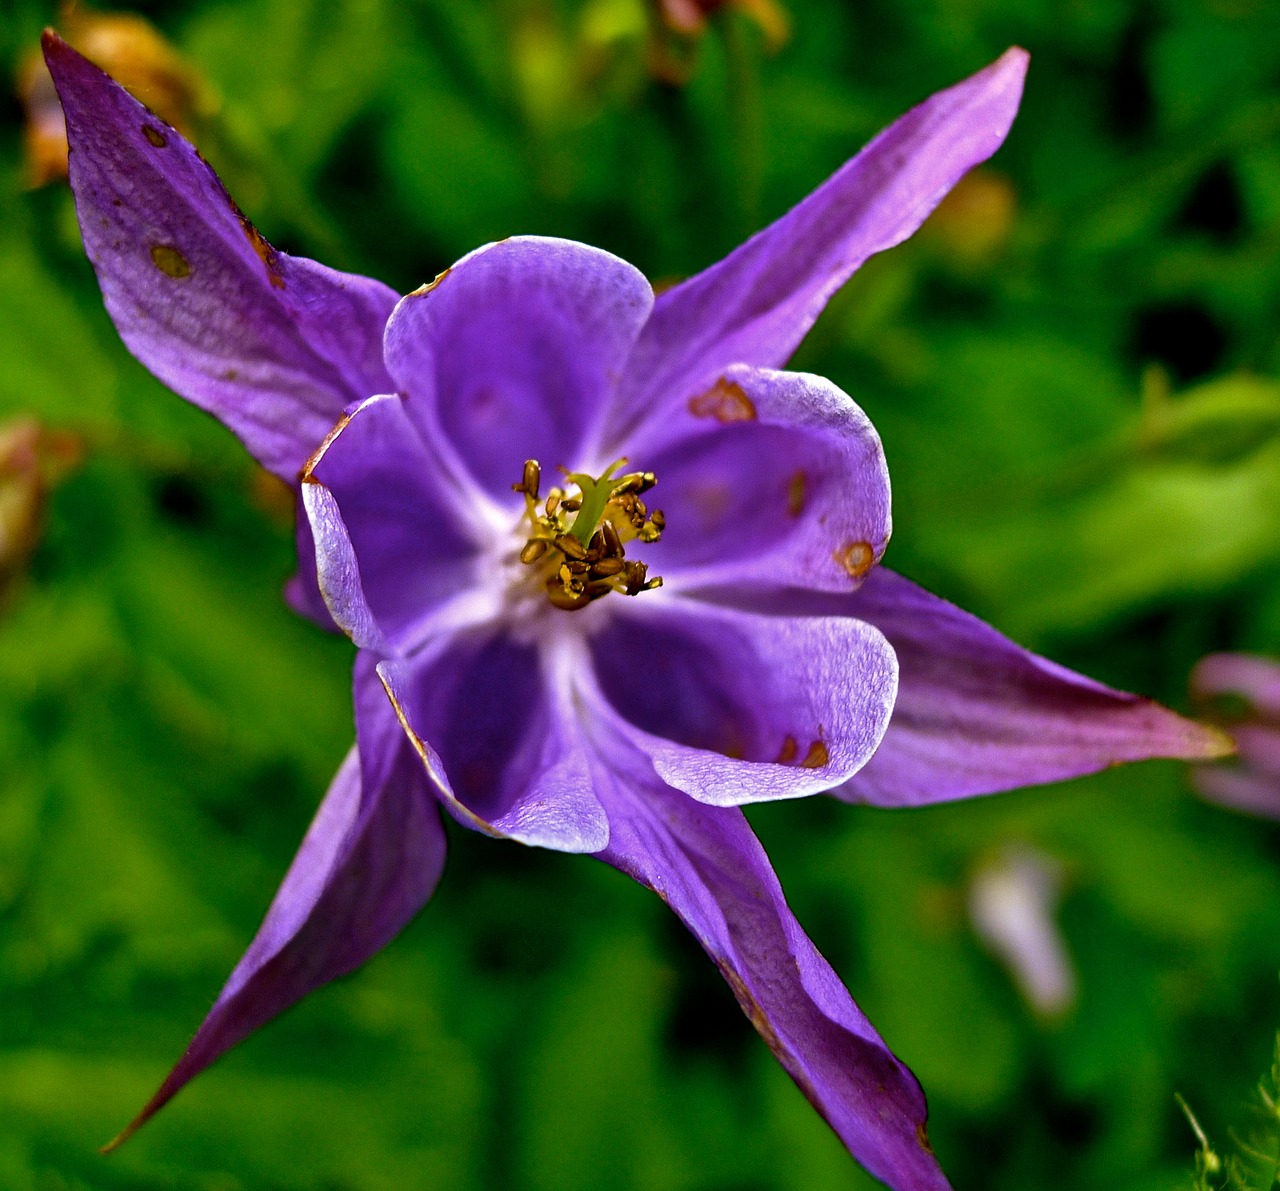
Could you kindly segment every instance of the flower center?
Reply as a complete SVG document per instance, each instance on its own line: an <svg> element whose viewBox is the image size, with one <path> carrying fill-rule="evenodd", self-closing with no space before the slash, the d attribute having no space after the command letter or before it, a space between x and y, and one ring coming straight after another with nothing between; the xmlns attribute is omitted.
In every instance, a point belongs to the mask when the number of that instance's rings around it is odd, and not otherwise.
<svg viewBox="0 0 1280 1191"><path fill-rule="evenodd" d="M597 478L583 473L564 473L576 493L554 486L543 501L540 495L541 465L535 460L525 461L522 479L511 487L524 495L528 538L519 553L520 562L531 569L530 580L543 588L552 606L572 612L612 592L633 596L663 585L660 577L649 578L645 562L625 558L626 543L636 540L646 543L658 542L666 521L660 509L650 513L640 496L657 484L654 474L646 472L615 474L628 460L620 457Z"/></svg>

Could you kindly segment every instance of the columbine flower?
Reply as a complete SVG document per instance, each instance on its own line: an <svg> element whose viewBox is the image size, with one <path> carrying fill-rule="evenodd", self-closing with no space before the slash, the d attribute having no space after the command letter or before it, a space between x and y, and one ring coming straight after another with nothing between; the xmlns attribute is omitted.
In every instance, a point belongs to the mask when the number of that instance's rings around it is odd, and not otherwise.
<svg viewBox="0 0 1280 1191"><path fill-rule="evenodd" d="M383 285L276 252L243 217L196 151L78 55L50 35L45 49L66 110L80 223L111 314L130 349L165 382L227 423L269 470L302 481L306 510L295 604L336 621L360 646L355 669L357 744L338 773L263 925L187 1051L134 1126L219 1055L312 989L356 967L391 939L432 893L445 857L440 805L464 825L502 838L596 856L658 892L702 943L773 1052L858 1160L899 1190L947 1186L925 1139L925 1098L796 923L740 805L831 790L848 801L907 806L1058 779L1143 756L1210 756L1218 737L1140 698L1115 692L1023 651L989 627L878 566L889 536L889 485L879 440L863 413L826 379L779 371L835 289L869 256L911 235L951 184L999 146L1016 112L1027 57L1020 49L909 113L791 212L717 265L657 298L636 269L603 251L564 241L521 238L483 247L401 302Z"/></svg>
<svg viewBox="0 0 1280 1191"><path fill-rule="evenodd" d="M1228 729L1238 745L1239 757L1231 762L1193 767L1192 781L1198 792L1212 801L1256 815L1280 819L1280 662L1265 657L1236 653L1218 653L1203 658L1192 671L1190 683L1192 698Z"/></svg>

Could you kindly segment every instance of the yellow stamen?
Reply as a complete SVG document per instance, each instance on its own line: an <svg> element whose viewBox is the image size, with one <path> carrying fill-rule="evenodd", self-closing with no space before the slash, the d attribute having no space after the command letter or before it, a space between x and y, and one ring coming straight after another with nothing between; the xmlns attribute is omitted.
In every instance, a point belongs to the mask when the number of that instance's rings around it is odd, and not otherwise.
<svg viewBox="0 0 1280 1191"><path fill-rule="evenodd" d="M521 480L511 487L524 495L528 537L518 554L522 564L535 568L535 582L540 582L553 606L566 610L576 610L614 591L632 596L661 586L661 577L649 578L646 563L626 558L626 543L637 540L648 544L659 540L666 522L660 509L649 513L639 494L652 488L658 482L652 473L642 472L614 475L627 461L619 458L597 478L583 473L566 474L580 491L572 497L559 487L552 488L540 505L541 466L534 459L525 462Z"/></svg>

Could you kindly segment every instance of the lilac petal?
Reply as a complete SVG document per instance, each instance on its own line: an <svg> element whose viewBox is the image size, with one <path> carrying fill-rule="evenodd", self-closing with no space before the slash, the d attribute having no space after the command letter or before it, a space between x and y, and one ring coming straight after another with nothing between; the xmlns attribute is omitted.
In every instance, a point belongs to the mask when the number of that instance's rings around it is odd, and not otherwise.
<svg viewBox="0 0 1280 1191"><path fill-rule="evenodd" d="M816 592L771 593L757 601L733 592L722 596L783 617L847 615L879 627L896 652L900 668L898 697L887 733L874 758L835 794L845 800L897 807L915 806L1071 778L1119 763L1157 757L1205 759L1229 754L1232 744L1213 728L1185 719L1145 698L1111 689L1021 648L982 621L891 572L877 567L858 591L846 597Z"/></svg>
<svg viewBox="0 0 1280 1191"><path fill-rule="evenodd" d="M397 396L377 396L364 402L342 418L303 470L303 497L315 543L319 587L337 623L363 647L394 650L410 648L442 606L473 585L475 547L455 515L447 483Z"/></svg>
<svg viewBox="0 0 1280 1191"><path fill-rule="evenodd" d="M227 424L264 466L289 482L348 404L391 388L381 357L382 335L397 296L380 283L275 251L243 216L209 166L186 140L50 31L44 37L45 56L65 112L70 147L70 174L86 250L98 274L107 309L127 346L162 382Z"/></svg>
<svg viewBox="0 0 1280 1191"><path fill-rule="evenodd" d="M938 93L902 117L794 209L706 271L661 295L631 358L605 442L631 444L714 383L731 363L780 368L788 359L833 294L867 258L910 237L948 191L973 166L988 158L1001 145L1016 114L1028 60L1026 52L1014 47L987 68L948 90ZM647 431L634 434L641 422Z"/></svg>
<svg viewBox="0 0 1280 1191"><path fill-rule="evenodd" d="M514 500L511 489L526 459L537 459L545 469L586 467L582 454L652 305L652 289L635 267L601 250L568 241L522 236L483 247L464 258L434 282L403 299L387 327L386 361L399 389L408 395L410 410L429 437L439 436L452 445L480 486L509 504Z"/></svg>
<svg viewBox="0 0 1280 1191"><path fill-rule="evenodd" d="M316 544L306 509L303 494L300 489L296 504L296 529L295 533L298 569L286 583L284 590L285 600L295 612L314 621L323 628L331 631L337 628L319 589L316 556Z"/></svg>
<svg viewBox="0 0 1280 1191"><path fill-rule="evenodd" d="M112 1145L119 1145L151 1117L189 1081L251 1033L319 987L356 969L392 940L430 897L444 868L445 838L436 802L380 688L370 661L357 662L355 689L358 746L344 760L258 932L180 1061L145 1108Z"/></svg>
<svg viewBox="0 0 1280 1191"><path fill-rule="evenodd" d="M896 1191L946 1191L948 1184L931 1151L925 1130L927 1111L924 1095L911 1072L893 1055L792 916L767 857L738 809L703 806L649 778L644 781L638 758L619 751L615 741L606 765L597 763L597 787L610 819L610 842L599 857L657 893L694 934L725 977L744 1012L797 1085L860 1163Z"/></svg>
<svg viewBox="0 0 1280 1191"><path fill-rule="evenodd" d="M649 500L667 510L667 527L651 561L669 584L750 582L757 585L814 587L834 591L852 591L883 554L891 531L889 476L879 438L866 415L830 381L810 375L737 367L728 369L715 386L672 415L663 430L667 445L641 461L660 481Z"/></svg>
<svg viewBox="0 0 1280 1191"><path fill-rule="evenodd" d="M832 788L867 763L888 726L898 678L894 652L876 629L850 617L788 619L756 616L683 599L643 596L610 619L589 644L601 694L613 710L601 706L596 714L616 720L616 728L651 758L661 780L703 802L723 806L808 795Z"/></svg>
<svg viewBox="0 0 1280 1191"><path fill-rule="evenodd" d="M1280 786L1280 726L1264 721L1247 721L1231 726L1231 734L1237 746L1240 759L1251 768L1268 777Z"/></svg>
<svg viewBox="0 0 1280 1191"><path fill-rule="evenodd" d="M449 811L466 826L494 836L567 852L597 852L608 843L608 823L593 790L576 714L565 686L546 675L537 649L501 634L460 634L407 661L382 663L377 669L391 703L426 772Z"/></svg>
<svg viewBox="0 0 1280 1191"><path fill-rule="evenodd" d="M1280 663L1264 657L1235 653L1210 654L1197 663L1191 675L1190 684L1192 695L1203 700L1227 695L1234 695L1244 699L1261 715L1276 720L1280 720Z"/></svg>
<svg viewBox="0 0 1280 1191"><path fill-rule="evenodd" d="M304 483L302 494L308 521L314 540L318 588L332 619L360 648L371 650L381 655L389 652L383 633L368 605L354 549L335 497L328 489L316 482Z"/></svg>
<svg viewBox="0 0 1280 1191"><path fill-rule="evenodd" d="M1191 774L1192 784L1202 796L1221 805L1253 815L1280 820L1280 772L1256 766L1247 758L1237 765L1222 764L1193 767ZM1273 752L1280 751L1280 734L1272 733L1275 738L1270 743ZM1243 754L1248 746L1242 739L1240 745Z"/></svg>

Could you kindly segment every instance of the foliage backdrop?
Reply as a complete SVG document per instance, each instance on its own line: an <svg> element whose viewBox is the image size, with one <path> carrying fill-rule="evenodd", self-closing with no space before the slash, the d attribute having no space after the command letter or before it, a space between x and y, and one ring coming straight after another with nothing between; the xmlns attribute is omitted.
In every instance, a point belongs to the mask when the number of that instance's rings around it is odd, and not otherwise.
<svg viewBox="0 0 1280 1191"><path fill-rule="evenodd" d="M1280 649L1280 5L1263 0L788 0L793 37L775 56L740 14L715 22L685 87L654 82L646 69L649 17L640 0L159 0L137 4L203 73L213 96L196 139L273 242L409 290L479 243L519 231L570 236L608 247L659 280L693 273L807 192L893 116L1020 42L1034 55L1024 112L984 181L912 243L872 262L840 295L802 350L798 366L829 375L865 407L883 434L895 485L896 531L888 562L1053 658L1181 707L1194 661L1213 648ZM602 866L453 832L450 864L438 897L390 951L239 1048L110 1160L95 1153L146 1098L193 1030L254 929L350 736L349 647L289 615L278 596L291 564L290 516L226 433L161 388L125 353L104 314L64 187L24 190L18 104L0 108L0 416L31 415L82 440L85 460L52 494L41 543L0 617L0 1184L7 1191L101 1188L306 1191L492 1188L496 1191L779 1191L871 1187L760 1044L711 967L652 897ZM1074 783L929 811L890 814L816 799L752 812L800 918L930 1095L933 1143L959 1191L1161 1191L1188 1185L1192 1139L1172 1100L1181 1091L1217 1139L1237 1122L1280 1019L1280 831L1196 802L1180 766L1150 763ZM1061 924L1081 980L1078 1005L1056 1024L1039 1021L970 929L964 899L975 866L1006 844L1034 845L1065 866ZM12 74L56 12L45 0L3 0L0 60Z"/></svg>

